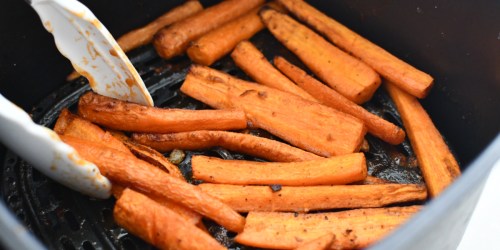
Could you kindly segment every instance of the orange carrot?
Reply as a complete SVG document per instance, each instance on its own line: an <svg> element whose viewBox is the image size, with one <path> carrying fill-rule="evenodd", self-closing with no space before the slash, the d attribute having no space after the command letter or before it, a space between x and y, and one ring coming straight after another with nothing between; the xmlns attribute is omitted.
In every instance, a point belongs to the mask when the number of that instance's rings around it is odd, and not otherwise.
<svg viewBox="0 0 500 250"><path fill-rule="evenodd" d="M380 78L376 72L364 63L342 51L331 44L323 38L305 26L300 24L287 15L278 12L271 9L264 9L259 13L268 30L283 44L292 52L298 56L317 76L337 91L353 102L360 104L370 99L380 84Z"/></svg>
<svg viewBox="0 0 500 250"><path fill-rule="evenodd" d="M161 249L184 249L188 250L195 249L226 249L208 234L204 232L192 224L182 220L176 213L144 195L129 189L125 189L120 197L117 201L113 213L116 223L123 227L128 231ZM189 240L185 239L189 234Z"/></svg>
<svg viewBox="0 0 500 250"><path fill-rule="evenodd" d="M433 78L429 75L419 70L408 64L344 26L308 4L304 1L298 0L277 0L282 4L291 12L300 19L319 32L336 45L357 57L370 66L383 76L405 91L419 98L423 98L427 95L433 84Z"/></svg>
<svg viewBox="0 0 500 250"><path fill-rule="evenodd" d="M246 220L228 206L209 195L201 191L199 187L186 183L186 182L170 176L161 170L143 161L139 160L134 157L116 150L94 143L84 140L72 137L61 136L61 139L73 147L85 159L97 165L101 173L112 181L126 187L131 187L152 196L171 200L189 208L213 220L231 231L241 232Z"/></svg>
<svg viewBox="0 0 500 250"><path fill-rule="evenodd" d="M164 27L171 24L186 18L196 13L201 11L203 7L198 0L189 0L183 4L176 7L170 10L150 23L145 26L131 31L118 38L117 42L121 49L125 52L131 51L136 48L150 43L153 38L154 34ZM73 71L70 75L67 76L67 81L73 81L81 75L77 71Z"/></svg>
<svg viewBox="0 0 500 250"><path fill-rule="evenodd" d="M235 239L238 243L261 248L286 249L290 249L298 247L301 243L313 240L330 232L335 235L334 247L345 249L360 249L366 247L380 239L389 233L395 228L402 224L414 214L420 210L421 206L412 206L408 207L399 207L383 208L361 209L339 212L307 214L281 213L271 212L250 212L247 217L247 221L243 232L237 235Z"/></svg>
<svg viewBox="0 0 500 250"><path fill-rule="evenodd" d="M389 83L385 85L400 114L409 137L412 146L417 157L418 162L431 197L436 197L452 183L455 179L459 177L461 172L458 164L441 135L435 126L427 113L416 98L409 94L401 90L393 84Z"/></svg>
<svg viewBox="0 0 500 250"><path fill-rule="evenodd" d="M221 109L239 109L243 110L252 126L264 129L295 146L322 156L328 156L339 155L356 152L362 143L366 130L362 122L356 118L319 104L305 100L294 95L260 85L250 83L233 77L222 72L198 65L193 65L181 88L182 92L211 106Z"/></svg>
<svg viewBox="0 0 500 250"><path fill-rule="evenodd" d="M241 41L236 47L231 54L231 56L235 63L240 68L248 75L257 82L272 88L291 93L311 101L317 102L317 100L308 93L296 85L285 76L279 72L251 42L247 41Z"/></svg>
<svg viewBox="0 0 500 250"><path fill-rule="evenodd" d="M393 182L383 179L368 175L367 176L364 180L352 183L352 184L359 185L364 185L381 184L388 184L393 183Z"/></svg>
<svg viewBox="0 0 500 250"><path fill-rule="evenodd" d="M229 150L239 152L272 161L285 162L304 161L308 160L321 159L321 157L316 155L274 140L269 139L248 134L237 133L224 131L208 131L204 130L200 131L185 132L166 134L133 134L132 139L141 144L146 145L162 152L167 152L174 149L193 150L197 150L206 149L217 146L225 148Z"/></svg>
<svg viewBox="0 0 500 250"><path fill-rule="evenodd" d="M107 146L126 153L131 154L130 150L119 140L114 137L109 133L105 131L96 125L76 115L73 114L66 108L62 110L54 127L54 131L59 134L62 135L70 136L88 140L93 142L100 143L107 145Z"/></svg>
<svg viewBox="0 0 500 250"><path fill-rule="evenodd" d="M323 104L354 116L362 120L367 127L369 133L391 144L396 145L404 141L405 133L401 128L371 113L355 103L346 98L334 90L326 86L309 75L301 69L290 63L281 57L275 57L274 62L275 66L296 83L303 89L313 96Z"/></svg>
<svg viewBox="0 0 500 250"><path fill-rule="evenodd" d="M181 54L188 48L190 42L195 40L210 31L242 15L264 3L264 0L248 0L244 1L236 0L227 0L205 9L198 13L159 31L154 38L153 43L159 55L164 58L168 59Z"/></svg>
<svg viewBox="0 0 500 250"><path fill-rule="evenodd" d="M190 47L186 50L189 57L193 62L207 66L210 65L227 54L241 41L249 39L255 34L264 28L264 26L258 14L260 7L258 7L248 13L218 28L211 31L192 43Z"/></svg>
<svg viewBox="0 0 500 250"><path fill-rule="evenodd" d="M343 185L321 186L292 187L288 186L277 187L275 186L247 186L220 184L203 183L198 186L205 192L217 198L238 212L261 211L284 211L305 212L318 210L322 210L346 208L363 208L379 207L394 204L412 201L422 201L426 199L427 193L425 186L412 184L393 184L371 185Z"/></svg>
<svg viewBox="0 0 500 250"><path fill-rule="evenodd" d="M284 163L282 162L261 162L238 160L223 160L218 158L203 156L193 156L191 162L193 173L193 178L206 182L215 183L246 185L270 185L275 184L291 186L330 185L340 185L362 180L366 179L367 173L366 161L363 153L356 153L311 161L293 162Z"/></svg>
<svg viewBox="0 0 500 250"><path fill-rule="evenodd" d="M246 128L247 125L245 115L242 111L230 110L196 110L174 109L165 109L153 107L147 107L139 104L131 103L108 97L99 95L92 92L88 92L81 97L78 106L78 112L80 116L95 123L114 129L127 131L157 133L181 132L186 131L209 129L229 130Z"/></svg>
<svg viewBox="0 0 500 250"><path fill-rule="evenodd" d="M326 234L313 240L300 244L299 245L295 250L324 250L328 249L335 239L335 235L330 232Z"/></svg>
<svg viewBox="0 0 500 250"><path fill-rule="evenodd" d="M183 176L178 167L171 163L165 156L160 153L149 147L135 142L130 139L122 138L123 144L127 146L134 155L143 160L153 165L158 167L163 170L164 170L172 176L181 180L185 180Z"/></svg>

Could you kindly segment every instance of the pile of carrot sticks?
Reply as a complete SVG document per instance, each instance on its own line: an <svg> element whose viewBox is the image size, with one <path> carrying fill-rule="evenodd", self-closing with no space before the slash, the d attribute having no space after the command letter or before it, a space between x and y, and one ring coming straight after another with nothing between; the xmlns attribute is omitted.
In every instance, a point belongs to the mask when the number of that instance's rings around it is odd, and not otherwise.
<svg viewBox="0 0 500 250"><path fill-rule="evenodd" d="M432 77L408 64L301 0L278 0L267 3L263 0L226 0L205 9L198 1L189 1L171 10L144 27L131 31L117 40L125 52L152 42L159 55L166 60L186 54L193 63L180 89L185 94L208 105L214 109L199 110L147 107L88 92L81 96L76 115L64 108L53 129L86 160L94 163L113 184L112 192L117 201L113 212L116 222L130 232L161 249L225 249L205 228L202 218L207 218L237 234L234 241L247 246L276 249L357 249L369 246L385 236L421 209L423 202L440 194L460 175L460 168L434 124L417 99L426 97L433 84ZM367 133L391 145L399 145L408 136L425 180L425 185L395 183L368 175L365 155L360 151ZM194 185L187 181L177 166L163 155L174 150L204 150L219 147L259 158L264 161L228 160L198 154L191 158L192 177L202 184ZM402 128L364 109L362 104L370 100L379 86L384 86L395 104L404 124ZM302 68L279 56L267 58L249 39L265 28L303 63ZM227 54L254 82L246 81L209 67ZM244 133L248 129L263 129L281 140L279 141ZM73 73L68 79L79 77Z"/></svg>

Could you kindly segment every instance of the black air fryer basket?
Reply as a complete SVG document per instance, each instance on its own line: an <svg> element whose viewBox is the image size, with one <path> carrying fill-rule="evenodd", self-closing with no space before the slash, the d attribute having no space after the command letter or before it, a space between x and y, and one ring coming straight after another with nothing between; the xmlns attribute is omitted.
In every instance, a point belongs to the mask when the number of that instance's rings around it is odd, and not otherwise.
<svg viewBox="0 0 500 250"><path fill-rule="evenodd" d="M462 166L463 176L439 198L432 202L410 222L373 248L382 249L409 249L454 248L458 244L487 175L500 154L500 138L494 139L499 134L500 80L500 2L491 0L474 3L467 1L309 1L315 6L357 32L435 78L435 85L430 94L422 103L449 144ZM47 247L57 249L148 249L152 247L118 227L113 220L112 212L114 199L96 200L70 190L48 179L0 144L0 193L6 206L14 216ZM35 12L23 1L9 0L0 10L0 93L32 114L33 120L42 125L52 127L61 109L66 106L73 110L80 95L89 90L87 81L81 78L69 83L63 79L71 70L70 64L56 49L51 35L44 30ZM158 57L153 47L149 45L135 50L128 54L147 86L157 106L197 109L209 107L184 95L178 91L190 65L186 56L167 61ZM182 1L105 1L87 0L83 2L116 37L155 18ZM415 157L408 141L399 146L391 146L367 135L371 150L366 153L370 174L401 183L423 183L421 174L414 162ZM387 94L382 88L377 91L373 100L363 106L369 110L401 126L400 118ZM250 40L270 59L275 55L282 55L294 62L299 61L266 31L262 31ZM187 157L180 166L184 174L190 175L190 157L195 154L207 154L229 159L255 159L220 148L204 151L187 152ZM236 249L249 249L233 243L234 235L207 221L209 231L226 246ZM228 56L213 65L213 67L248 80ZM5 229L21 238L19 243L11 238L9 247L27 248L21 245L29 243L28 235L11 226ZM252 131L264 136L271 136L262 131ZM214 3L201 1L206 6Z"/></svg>

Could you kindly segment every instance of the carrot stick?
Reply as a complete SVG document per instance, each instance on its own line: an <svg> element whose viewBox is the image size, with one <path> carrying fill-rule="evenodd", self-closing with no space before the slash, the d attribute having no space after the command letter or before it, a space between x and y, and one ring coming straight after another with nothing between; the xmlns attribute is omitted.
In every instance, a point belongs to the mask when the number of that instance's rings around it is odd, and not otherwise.
<svg viewBox="0 0 500 250"><path fill-rule="evenodd" d="M307 74L306 72L292 64L282 57L275 57L274 62L275 66L296 83L303 89L313 96L323 104L354 116L362 120L367 127L369 133L391 144L396 145L404 141L405 133L401 128L366 110L362 107L351 101L332 89L323 84Z"/></svg>
<svg viewBox="0 0 500 250"><path fill-rule="evenodd" d="M197 150L206 149L219 146L229 150L239 152L272 161L285 162L304 161L308 160L321 159L321 157L284 143L269 139L248 134L237 133L224 131L209 131L204 130L200 131L185 132L166 134L132 134L132 139L141 144L146 145L162 152L167 152L174 149L193 150Z"/></svg>
<svg viewBox="0 0 500 250"><path fill-rule="evenodd" d="M238 67L240 68L248 75L257 82L262 84L282 91L291 93L301 97L307 100L317 102L315 98L305 91L296 85L276 69L271 64L259 50L249 41L241 41L236 47L230 55Z"/></svg>
<svg viewBox="0 0 500 250"><path fill-rule="evenodd" d="M235 239L238 243L253 247L279 249L290 249L298 247L301 243L313 240L330 232L335 235L334 247L345 249L359 249L364 248L382 238L398 226L402 224L414 214L420 210L421 206L410 206L408 207L374 208L375 209L359 209L347 211L326 213L304 214L265 212L250 212L247 217L247 221L243 232L237 235Z"/></svg>
<svg viewBox="0 0 500 250"><path fill-rule="evenodd" d="M198 0L189 0L183 4L176 7L170 10L150 23L145 26L131 31L123 35L117 39L117 43L124 52L130 51L136 48L150 43L153 38L154 34L164 27L193 15L194 14L201 11L203 7ZM67 81L73 81L81 75L77 71L73 71L70 75L67 76Z"/></svg>
<svg viewBox="0 0 500 250"><path fill-rule="evenodd" d="M364 185L381 184L390 184L394 182L392 182L387 180L372 176L369 175L368 174L364 180L352 183L352 184L359 185Z"/></svg>
<svg viewBox="0 0 500 250"><path fill-rule="evenodd" d="M192 157L191 162L193 173L193 178L206 182L215 183L245 185L270 185L275 184L291 186L330 185L340 185L362 180L366 179L367 173L366 161L363 153L356 153L311 161L293 162L284 163L282 162L260 162L240 160L225 160L217 158L197 155Z"/></svg>
<svg viewBox="0 0 500 250"><path fill-rule="evenodd" d="M317 76L337 91L353 102L360 104L370 99L380 84L380 78L376 72L364 63L342 51L331 44L323 38L305 26L300 24L287 15L278 12L271 9L263 9L260 13L262 19L268 30L284 45L292 52L298 56Z"/></svg>
<svg viewBox="0 0 500 250"><path fill-rule="evenodd" d="M244 1L236 0L227 0L205 9L198 13L161 30L155 35L153 43L159 55L164 58L168 59L181 54L188 48L190 42L195 40L210 31L242 15L264 3L264 0L248 0Z"/></svg>
<svg viewBox="0 0 500 250"><path fill-rule="evenodd" d="M183 176L178 167L171 163L165 156L151 148L147 146L137 143L130 139L122 140L123 144L127 146L134 155L143 160L166 171L168 173L173 177L183 180L185 180Z"/></svg>
<svg viewBox="0 0 500 250"><path fill-rule="evenodd" d="M335 235L330 232L326 234L313 240L300 244L299 245L295 250L324 250L328 249L335 239Z"/></svg>
<svg viewBox="0 0 500 250"><path fill-rule="evenodd" d="M279 191L273 191L272 187L266 186L248 186L204 183L199 186L204 192L209 193L231 207L233 209L239 212L260 211L283 211L304 212L320 210L347 208L362 208L380 207L388 205L412 201L422 201L426 199L427 195L425 186L413 184L393 184L371 185L348 185L314 186L298 187L282 186Z"/></svg>
<svg viewBox="0 0 500 250"><path fill-rule="evenodd" d="M352 54L370 66L385 78L390 80L396 85L407 92L419 98L423 98L427 95L433 84L433 78L429 75L419 70L408 64L344 26L308 4L304 1L298 0L277 0L282 4L292 13L324 36L339 47Z"/></svg>
<svg viewBox="0 0 500 250"><path fill-rule="evenodd" d="M62 140L72 146L85 159L97 165L101 173L112 181L124 186L133 188L152 196L171 200L191 209L213 220L231 231L240 232L245 224L245 219L228 206L202 191L199 187L186 183L186 182L170 176L161 170L149 164L134 157L116 150L94 143L84 140L72 137L61 136Z"/></svg>
<svg viewBox="0 0 500 250"><path fill-rule="evenodd" d="M252 126L264 129L294 145L307 151L326 157L351 153L358 150L363 140L366 130L362 122L356 118L319 104L308 101L294 95L260 85L250 83L230 76L224 73L203 66L193 65L190 70L181 88L182 92L211 106L221 109L239 109L243 110Z"/></svg>
<svg viewBox="0 0 500 250"><path fill-rule="evenodd" d="M78 112L80 116L95 123L114 129L127 131L157 133L181 132L186 131L209 129L228 130L246 128L246 120L244 112L233 110L196 110L174 109L165 109L153 107L148 107L137 104L99 95L89 91L80 98L78 106Z"/></svg>
<svg viewBox="0 0 500 250"><path fill-rule="evenodd" d="M105 131L96 125L76 115L72 114L69 110L65 108L61 112L58 118L54 127L54 131L59 134L88 140L93 142L100 143L107 145L107 146L123 152L132 155L130 151L121 141L117 139L109 133Z"/></svg>
<svg viewBox="0 0 500 250"><path fill-rule="evenodd" d="M418 162L431 197L436 197L451 184L454 180L460 176L461 172L458 164L441 135L426 112L417 99L392 84L389 83L385 85L400 114L409 137L412 146L417 157Z"/></svg>
<svg viewBox="0 0 500 250"><path fill-rule="evenodd" d="M250 39L255 34L264 28L264 26L258 14L260 7L258 7L248 13L238 18L233 20L218 28L211 31L192 43L190 47L186 50L189 57L193 62L204 65L210 65L230 52L240 41Z"/></svg>
<svg viewBox="0 0 500 250"><path fill-rule="evenodd" d="M226 249L208 234L204 232L192 224L184 221L174 212L144 195L129 189L125 189L120 197L117 201L113 213L116 223L123 227L128 231L161 249ZM185 239L187 235L190 239Z"/></svg>

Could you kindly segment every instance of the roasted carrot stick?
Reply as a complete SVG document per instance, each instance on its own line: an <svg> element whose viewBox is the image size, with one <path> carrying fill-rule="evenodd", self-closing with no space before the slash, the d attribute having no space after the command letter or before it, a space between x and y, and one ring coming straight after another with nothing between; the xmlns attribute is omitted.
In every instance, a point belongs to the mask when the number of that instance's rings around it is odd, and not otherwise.
<svg viewBox="0 0 500 250"><path fill-rule="evenodd" d="M252 126L264 129L298 147L322 156L328 156L340 155L354 152L358 150L363 140L366 130L362 122L356 118L319 104L305 100L294 95L260 85L250 83L230 76L222 72L198 65L193 65L181 88L182 92L211 106L221 109L239 109L243 110Z"/></svg>
<svg viewBox="0 0 500 250"><path fill-rule="evenodd" d="M305 91L296 85L276 69L271 64L259 50L249 41L241 41L236 47L230 55L238 67L240 68L248 75L257 82L272 88L291 93L311 101L318 102L315 98Z"/></svg>
<svg viewBox="0 0 500 250"><path fill-rule="evenodd" d="M391 144L396 145L404 141L405 133L402 129L378 116L371 113L355 103L346 98L334 90L328 87L307 74L306 72L292 64L282 57L275 57L274 62L275 66L296 83L303 89L313 96L323 104L354 116L362 120L367 127L369 133Z"/></svg>
<svg viewBox="0 0 500 250"><path fill-rule="evenodd" d="M352 183L352 184L359 185L364 185L381 184L389 184L394 182L392 182L387 180L372 176L368 175L367 176L364 180Z"/></svg>
<svg viewBox="0 0 500 250"><path fill-rule="evenodd" d="M264 3L264 0L248 0L244 1L236 0L227 0L205 9L202 11L194 15L161 30L155 35L153 42L157 52L163 58L168 59L181 54L188 48L190 42L195 40L210 31L242 15Z"/></svg>
<svg viewBox="0 0 500 250"><path fill-rule="evenodd" d="M218 28L211 31L192 43L190 47L186 50L189 57L193 62L204 65L210 65L231 51L240 41L250 39L255 34L264 28L264 26L258 14L260 7L258 7L248 13L238 18L233 20Z"/></svg>
<svg viewBox="0 0 500 250"><path fill-rule="evenodd" d="M370 66L385 78L391 81L400 88L413 95L420 98L424 98L432 87L433 83L433 78L429 75L419 70L408 64L344 26L308 4L304 1L298 0L277 0L282 4L291 12L301 20L309 25L339 47L352 54Z"/></svg>
<svg viewBox="0 0 500 250"><path fill-rule="evenodd" d="M323 250L330 249L330 245L332 244L335 239L335 235L330 232L326 234L313 240L300 244L299 245L295 250Z"/></svg>
<svg viewBox="0 0 500 250"><path fill-rule="evenodd" d="M321 157L284 143L269 139L248 134L223 131L209 131L203 130L201 131L184 132L167 134L133 134L132 139L141 144L149 146L161 152L167 152L174 149L195 150L206 149L217 146L225 148L229 150L239 152L272 161L285 162L304 161L308 160L321 159Z"/></svg>
<svg viewBox="0 0 500 250"><path fill-rule="evenodd" d="M117 43L124 52L130 51L136 48L150 43L153 38L154 34L164 27L171 24L186 18L196 13L201 11L203 7L198 0L189 0L183 4L176 7L170 10L150 23L145 26L131 31L123 35L117 39ZM80 76L79 72L74 71L67 77L67 81L71 81L74 80Z"/></svg>
<svg viewBox="0 0 500 250"><path fill-rule="evenodd" d="M245 219L229 207L215 198L203 192L199 187L186 183L186 182L170 176L161 170L149 164L134 157L116 150L94 143L84 140L72 137L61 136L62 140L77 150L78 153L85 159L97 165L101 173L112 181L126 187L130 187L152 196L171 200L189 208L213 220L231 231L240 232L245 224Z"/></svg>
<svg viewBox="0 0 500 250"><path fill-rule="evenodd" d="M300 24L287 15L278 12L271 9L263 9L260 14L268 30L283 44L292 52L298 56L317 76L337 91L353 102L360 104L370 99L380 84L380 78L376 72L364 63L340 50L328 42L323 38L305 26Z"/></svg>
<svg viewBox="0 0 500 250"><path fill-rule="evenodd" d="M141 159L164 170L172 176L181 180L185 180L183 176L178 167L171 163L165 156L151 148L147 146L137 143L130 139L122 138L123 144L128 147L130 151L140 159Z"/></svg>
<svg viewBox="0 0 500 250"><path fill-rule="evenodd" d="M311 161L293 162L260 162L240 160L225 160L217 158L204 156L193 156L191 162L193 173L193 178L206 182L215 183L245 185L269 185L276 184L290 186L334 185L346 184L366 179L367 171L365 156L361 153L354 153L345 155Z"/></svg>
<svg viewBox="0 0 500 250"><path fill-rule="evenodd" d="M184 221L174 212L144 195L129 189L125 189L120 197L117 201L113 213L116 223L123 227L128 231L161 249L226 249L208 234L204 232L192 224ZM189 235L189 239L185 238Z"/></svg>
<svg viewBox="0 0 500 250"><path fill-rule="evenodd" d="M174 109L164 109L153 107L148 107L96 94L92 92L88 92L80 98L78 106L78 112L80 116L95 123L114 129L127 131L157 133L179 132L208 129L229 130L246 128L247 123L244 112L233 110L196 110Z"/></svg>
<svg viewBox="0 0 500 250"><path fill-rule="evenodd" d="M392 204L413 201L422 201L426 199L427 193L425 186L412 184L393 184L371 185L348 185L314 186L298 187L282 186L279 191L275 191L269 186L248 186L204 183L198 186L205 192L217 198L238 212L261 211L284 211L305 212L317 210L321 210L347 208L361 208L380 207Z"/></svg>
<svg viewBox="0 0 500 250"><path fill-rule="evenodd" d="M235 240L242 244L261 248L284 249L291 249L299 246L301 243L313 240L330 232L335 235L334 248L351 249L359 249L364 248L382 238L395 228L406 221L414 214L420 210L421 206L410 206L408 207L374 208L370 209L361 209L339 212L307 214L281 213L271 212L250 212L247 217L247 221L243 232L237 235Z"/></svg>
<svg viewBox="0 0 500 250"><path fill-rule="evenodd" d="M96 125L78 116L73 114L67 109L63 109L60 114L58 118L54 127L54 131L59 134L62 135L70 136L84 139L98 143L102 143L110 147L125 153L131 154L130 150L119 140L112 136L112 134L108 133Z"/></svg>
<svg viewBox="0 0 500 250"><path fill-rule="evenodd" d="M460 176L461 172L458 164L441 135L435 126L427 113L416 98L400 89L391 83L385 85L400 114L409 137L412 146L417 157L418 162L431 197L436 197L451 184L454 180Z"/></svg>

